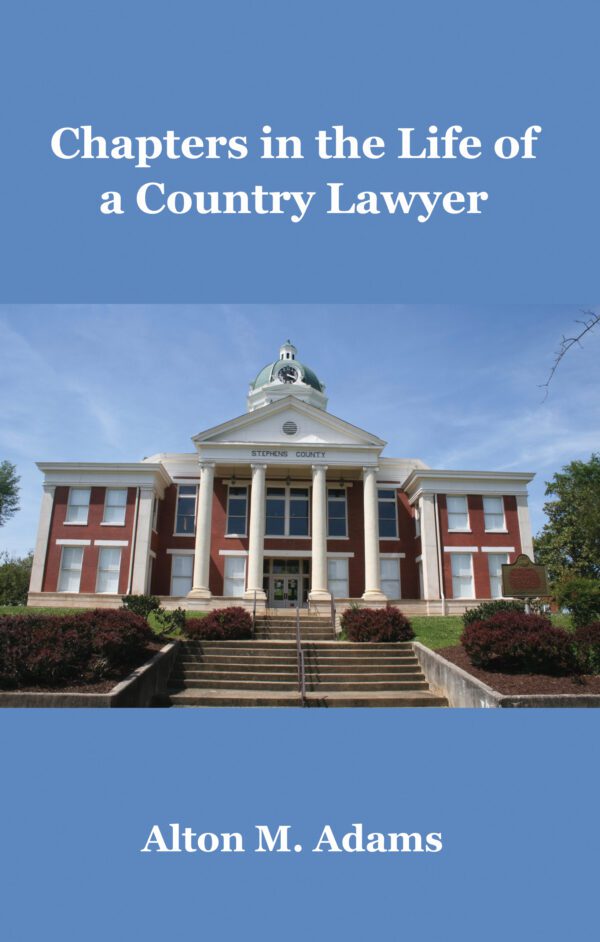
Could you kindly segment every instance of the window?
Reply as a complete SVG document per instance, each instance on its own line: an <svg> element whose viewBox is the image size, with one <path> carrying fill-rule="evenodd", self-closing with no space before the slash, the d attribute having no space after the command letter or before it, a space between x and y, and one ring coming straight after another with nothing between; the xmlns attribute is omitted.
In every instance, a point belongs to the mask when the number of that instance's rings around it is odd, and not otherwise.
<svg viewBox="0 0 600 942"><path fill-rule="evenodd" d="M483 500L484 518L486 531L505 531L504 504L502 497L491 497L485 496Z"/></svg>
<svg viewBox="0 0 600 942"><path fill-rule="evenodd" d="M381 539L398 539L397 509L396 492L392 489L378 489L378 496L379 518L379 535Z"/></svg>
<svg viewBox="0 0 600 942"><path fill-rule="evenodd" d="M328 569L328 585L329 591L334 598L349 598L348 567L348 559L342 558L330 558L327 563Z"/></svg>
<svg viewBox="0 0 600 942"><path fill-rule="evenodd" d="M87 524L91 490L90 488L70 488L69 493L66 517L66 523L74 523Z"/></svg>
<svg viewBox="0 0 600 942"><path fill-rule="evenodd" d="M70 592L79 593L83 556L83 547L64 546L62 550L58 587L58 592Z"/></svg>
<svg viewBox="0 0 600 942"><path fill-rule="evenodd" d="M423 564L421 559L417 564L419 587L419 598L424 599L424 587L423 568Z"/></svg>
<svg viewBox="0 0 600 942"><path fill-rule="evenodd" d="M106 490L103 523L118 525L123 525L125 522L125 518L127 499L127 489L114 489L110 488Z"/></svg>
<svg viewBox="0 0 600 942"><path fill-rule="evenodd" d="M508 554L504 553L492 554L488 554L488 567L490 582L490 594L491 598L500 598L503 596L502 585L502 565L508 563Z"/></svg>
<svg viewBox="0 0 600 942"><path fill-rule="evenodd" d="M243 597L245 589L245 557L241 556L230 556L225 558L224 583L224 596L239 598Z"/></svg>
<svg viewBox="0 0 600 942"><path fill-rule="evenodd" d="M290 536L301 537L309 535L309 488L286 487L268 487L266 497L266 519L265 532L267 536Z"/></svg>
<svg viewBox="0 0 600 942"><path fill-rule="evenodd" d="M328 536L332 538L339 537L347 537L347 505L346 492L345 488L330 489L328 491Z"/></svg>
<svg viewBox="0 0 600 942"><path fill-rule="evenodd" d="M159 500L157 496L155 496L153 502L152 528L156 532L158 528L158 520Z"/></svg>
<svg viewBox="0 0 600 942"><path fill-rule="evenodd" d="M448 531L469 531L469 520L467 496L447 496L448 526Z"/></svg>
<svg viewBox="0 0 600 942"><path fill-rule="evenodd" d="M192 553L184 555L172 555L171 582L171 595L175 597L181 597L186 596L192 589L193 563L194 557Z"/></svg>
<svg viewBox="0 0 600 942"><path fill-rule="evenodd" d="M229 486L228 491L227 516L227 523L226 534L230 536L245 536L247 524L247 486Z"/></svg>
<svg viewBox="0 0 600 942"><path fill-rule="evenodd" d="M96 587L96 592L104 594L118 594L119 580L121 558L121 548L115 547L101 547L99 552L97 576Z"/></svg>
<svg viewBox="0 0 600 942"><path fill-rule="evenodd" d="M193 535L195 530L195 523L196 501L197 489L196 485L179 485L177 498L176 517L175 534L182 535Z"/></svg>
<svg viewBox="0 0 600 942"><path fill-rule="evenodd" d="M380 557L380 564L381 589L388 599L399 599L401 596L400 571L400 559Z"/></svg>
<svg viewBox="0 0 600 942"><path fill-rule="evenodd" d="M414 513L415 529L415 538L421 537L421 518L420 505L416 505Z"/></svg>
<svg viewBox="0 0 600 942"><path fill-rule="evenodd" d="M451 557L452 581L453 598L474 598L473 589L473 581L472 558L471 554L453 553Z"/></svg>

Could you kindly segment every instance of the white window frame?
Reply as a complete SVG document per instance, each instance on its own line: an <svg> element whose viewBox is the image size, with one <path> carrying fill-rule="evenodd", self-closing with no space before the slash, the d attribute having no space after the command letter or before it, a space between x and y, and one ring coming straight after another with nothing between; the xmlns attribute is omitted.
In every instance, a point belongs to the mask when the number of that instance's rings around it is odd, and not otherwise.
<svg viewBox="0 0 600 942"><path fill-rule="evenodd" d="M119 547L103 547L99 547L95 590L97 594L107 594L111 595L118 594L119 590L119 584L122 561L122 549ZM108 590L100 588L101 578L104 573L116 574L116 588ZM101 565L104 557L111 552L118 553L118 568L116 569Z"/></svg>
<svg viewBox="0 0 600 942"><path fill-rule="evenodd" d="M484 526L485 532L506 533L506 519L504 499L503 496L497 495L483 495ZM486 511L486 500L500 500L502 511L502 523L500 527L489 527L487 520L488 514L491 516L499 516L498 511Z"/></svg>
<svg viewBox="0 0 600 942"><path fill-rule="evenodd" d="M229 598L243 598L246 584L246 563L247 557L241 554L239 555L229 555L224 557L224 581L223 596ZM234 561L238 564L239 559L243 563L241 575L228 575L227 571ZM237 583L239 587L239 591L231 591L232 583Z"/></svg>
<svg viewBox="0 0 600 942"><path fill-rule="evenodd" d="M171 561L170 586L170 596L177 598L184 598L188 593L175 593L173 587L174 579L189 579L189 587L188 592L191 591L193 584L193 574L194 554L189 552L175 552L170 553ZM190 574L178 575L174 573L175 561L177 559L183 559L190 560Z"/></svg>
<svg viewBox="0 0 600 942"><path fill-rule="evenodd" d="M393 600L402 598L401 571L400 557L396 555L387 556L384 554L380 554L380 580L381 590L388 598ZM395 571L397 571L397 579L384 578L383 572L384 564L388 563L395 563ZM393 583L398 585L398 594L389 594L384 587L384 582L389 584Z"/></svg>
<svg viewBox="0 0 600 942"><path fill-rule="evenodd" d="M387 503L391 504L393 501L395 512L395 536L384 536L379 533L379 537L380 541L399 541L398 506L398 497L396 488L392 486L378 486L377 491L378 515L378 526L381 531L381 522L379 514L379 507L380 503ZM380 491L389 491L393 492L394 496L393 498L380 498Z"/></svg>
<svg viewBox="0 0 600 942"><path fill-rule="evenodd" d="M114 487L110 487L105 489L105 494L102 526L125 526L127 505L128 497L128 488ZM122 509L122 519L118 521L110 521L106 519L107 513L107 507L117 507ZM109 494L116 493L125 493L125 500L123 504L109 504L108 500Z"/></svg>
<svg viewBox="0 0 600 942"><path fill-rule="evenodd" d="M226 508L225 535L226 538L245 538L248 534L248 523L249 501L249 489L248 485L239 484L228 484L228 488ZM243 532L229 533L228 531L229 519L229 506L232 487L241 490L245 490L246 507L244 528ZM234 499L240 499L238 495L234 495Z"/></svg>
<svg viewBox="0 0 600 942"><path fill-rule="evenodd" d="M85 526L88 524L90 501L91 503L91 487L70 487L67 504L65 519L65 524L70 525L76 525ZM83 507L86 506L86 511L85 520L73 520L69 519L71 509L75 507ZM88 492L88 498L87 505L83 504L72 504L72 497L75 492Z"/></svg>
<svg viewBox="0 0 600 942"><path fill-rule="evenodd" d="M195 535L197 524L198 496L198 485L191 483L181 482L177 484L177 492L175 505L174 524L174 528L173 535L176 536L193 538ZM190 532L182 532L177 530L178 513L178 509L181 487L195 488L194 503L194 529ZM187 499L191 499L193 495L180 495Z"/></svg>
<svg viewBox="0 0 600 942"><path fill-rule="evenodd" d="M331 594L333 598L349 598L349 563L347 557L333 556L328 556L327 561L327 570L328 590ZM331 571L332 567L329 565L332 564L345 564L345 574L342 578L338 577L333 578ZM345 589L345 594L336 594L333 588L334 584L338 584Z"/></svg>
<svg viewBox="0 0 600 942"><path fill-rule="evenodd" d="M490 585L490 598L496 598L500 599L504 597L502 590L502 565L509 562L509 552L494 552L487 554L488 562L488 574ZM503 562L500 565L499 575L492 576L490 561L492 557L495 558L502 558ZM492 579L497 579L499 579L499 587L500 591L499 594L494 594L492 588Z"/></svg>
<svg viewBox="0 0 600 942"><path fill-rule="evenodd" d="M311 540L311 523L312 499L311 488L308 484L302 483L293 483L289 485L282 482L267 482L265 492L265 539L307 540ZM308 535L295 535L289 533L290 519L290 511L291 491L298 489L306 490L308 494ZM285 503L284 514L284 534L268 534L266 531L266 522L267 518L266 507L266 502L268 499L268 491L272 488L280 489L285 491L283 498L279 496L272 499L283 499Z"/></svg>
<svg viewBox="0 0 600 942"><path fill-rule="evenodd" d="M349 538L348 513L348 501L347 488L338 486L328 486L326 498L327 502L327 538L333 540L346 540ZM345 531L344 535L334 535L330 533L329 525L330 521L329 516L329 502L330 500L344 504L344 512ZM329 497L331 491L343 491L343 497Z"/></svg>
<svg viewBox="0 0 600 942"><path fill-rule="evenodd" d="M446 505L448 525L448 533L465 532L471 532L470 515L468 500L468 496L464 495L446 494ZM449 500L462 500L465 502L466 518L466 526L450 526L450 520L451 514L457 515L459 513L455 511L450 511ZM460 515L464 515L462 511Z"/></svg>
<svg viewBox="0 0 600 942"><path fill-rule="evenodd" d="M84 546L63 545L61 552L61 556L58 580L57 592L66 593L71 593L75 594L80 592L81 578L83 568L84 554ZM70 588L61 588L61 584L63 573L69 573L72 572L79 572L79 577L76 589ZM65 556L74 550L80 550L80 562L79 567L70 566L68 569L64 567Z"/></svg>
<svg viewBox="0 0 600 942"><path fill-rule="evenodd" d="M469 553L462 551L464 552L456 552L451 554L451 567L452 589L452 599L473 599L476 597L475 590L474 570L473 559L473 553ZM454 574L454 560L460 557L469 557L471 585L471 595L457 595L455 592L455 578L458 579L463 577Z"/></svg>

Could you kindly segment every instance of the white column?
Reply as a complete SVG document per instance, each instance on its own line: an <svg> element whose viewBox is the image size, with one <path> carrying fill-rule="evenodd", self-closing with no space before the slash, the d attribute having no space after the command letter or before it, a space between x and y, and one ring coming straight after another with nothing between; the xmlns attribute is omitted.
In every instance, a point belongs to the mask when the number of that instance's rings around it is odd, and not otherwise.
<svg viewBox="0 0 600 942"><path fill-rule="evenodd" d="M143 486L139 488L137 522L136 531L134 535L135 540L131 587L131 594L146 594L148 589L147 580L152 528L154 497L154 487Z"/></svg>
<svg viewBox="0 0 600 942"><path fill-rule="evenodd" d="M42 592L44 570L46 560L55 490L55 486L44 484L38 528L31 573L29 592Z"/></svg>
<svg viewBox="0 0 600 942"><path fill-rule="evenodd" d="M439 573L439 549L437 541L436 513L435 498L433 494L423 494L420 499L421 545L423 581L423 595L425 600L441 599Z"/></svg>
<svg viewBox="0 0 600 942"><path fill-rule="evenodd" d="M250 522L248 552L247 579L247 587L244 597L250 599L266 600L266 594L263 588L263 576L265 521L266 464L251 464L252 474L250 509Z"/></svg>
<svg viewBox="0 0 600 942"><path fill-rule="evenodd" d="M215 463L211 462L200 462L200 480L197 504L193 575L192 589L188 597L209 599L211 595L209 584L210 566L211 531Z"/></svg>
<svg viewBox="0 0 600 942"><path fill-rule="evenodd" d="M363 467L364 530L365 544L365 590L362 597L366 601L386 601L386 597L381 589L379 542L379 522L377 484L378 467Z"/></svg>
<svg viewBox="0 0 600 942"><path fill-rule="evenodd" d="M518 495L516 499L517 503L518 522L519 526L521 547L521 553L527 555L533 560L534 554L532 534L527 495Z"/></svg>
<svg viewBox="0 0 600 942"><path fill-rule="evenodd" d="M331 595L328 590L327 553L327 504L326 465L312 465L312 540L311 545L312 565L311 588L309 596L311 601L330 601Z"/></svg>

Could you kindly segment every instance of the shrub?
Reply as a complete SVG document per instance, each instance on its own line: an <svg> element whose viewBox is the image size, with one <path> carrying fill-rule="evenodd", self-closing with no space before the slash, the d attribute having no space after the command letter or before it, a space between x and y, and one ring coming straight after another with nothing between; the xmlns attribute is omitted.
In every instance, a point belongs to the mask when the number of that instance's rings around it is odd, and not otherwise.
<svg viewBox="0 0 600 942"><path fill-rule="evenodd" d="M234 606L221 609L217 609L202 617L189 618L185 623L184 631L189 638L196 640L238 640L250 638L252 634L252 619L250 613L241 607Z"/></svg>
<svg viewBox="0 0 600 942"><path fill-rule="evenodd" d="M179 607L173 610L167 610L160 607L155 613L155 618L163 633L177 631L185 631L186 619L186 613L183 608Z"/></svg>
<svg viewBox="0 0 600 942"><path fill-rule="evenodd" d="M122 598L123 608L147 619L152 612L156 612L160 610L160 601L156 596L148 595L138 594L136 595L127 595Z"/></svg>
<svg viewBox="0 0 600 942"><path fill-rule="evenodd" d="M463 624L466 626L475 621L484 621L502 611L514 611L522 613L525 611L524 603L516 600L500 599L484 602L476 607L466 610L463 615Z"/></svg>
<svg viewBox="0 0 600 942"><path fill-rule="evenodd" d="M600 621L595 621L586 626L581 626L577 628L574 635L580 660L582 665L582 669L587 673L592 673L596 674L600 673Z"/></svg>
<svg viewBox="0 0 600 942"><path fill-rule="evenodd" d="M27 601L33 556L31 553L21 558L9 556L7 552L0 552L0 606L14 606L25 605Z"/></svg>
<svg viewBox="0 0 600 942"><path fill-rule="evenodd" d="M351 642L395 642L411 640L415 636L410 622L397 607L389 606L385 608L375 609L353 607L344 611L341 618L341 624L342 630Z"/></svg>
<svg viewBox="0 0 600 942"><path fill-rule="evenodd" d="M97 610L65 615L29 614L0 616L0 687L9 688L29 686L64 686L70 684L91 682L124 673L143 661L152 634L144 619L133 613L120 610Z"/></svg>
<svg viewBox="0 0 600 942"><path fill-rule="evenodd" d="M558 585L555 592L556 601L561 608L565 608L569 610L575 628L586 626L592 622L600 619L600 580L580 577L566 580Z"/></svg>
<svg viewBox="0 0 600 942"><path fill-rule="evenodd" d="M504 671L508 673L535 673L561 675L581 673L573 636L563 629L554 626L546 617L538 615L528 615L521 612L506 610L500 611L488 619L472 622L466 626L461 637L461 642L474 665L490 670Z"/></svg>

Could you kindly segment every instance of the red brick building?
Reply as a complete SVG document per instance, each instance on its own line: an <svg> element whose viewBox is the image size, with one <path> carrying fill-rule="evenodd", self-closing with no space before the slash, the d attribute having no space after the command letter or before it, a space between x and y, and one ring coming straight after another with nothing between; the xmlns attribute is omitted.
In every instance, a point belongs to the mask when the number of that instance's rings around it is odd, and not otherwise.
<svg viewBox="0 0 600 942"><path fill-rule="evenodd" d="M331 598L374 604L400 600L405 609L432 613L463 610L472 601L501 595L501 565L522 553L533 554L526 489L532 473L433 470L417 459L384 457L384 440L328 413L324 386L311 369L298 360L296 349L289 341L281 347L279 359L267 365L250 386L247 413L194 436L192 453L156 455L137 463L38 463L45 480L29 597L33 605L119 605L122 594L147 592L164 597L164 605L203 609L239 601L246 605L330 607Z"/></svg>

